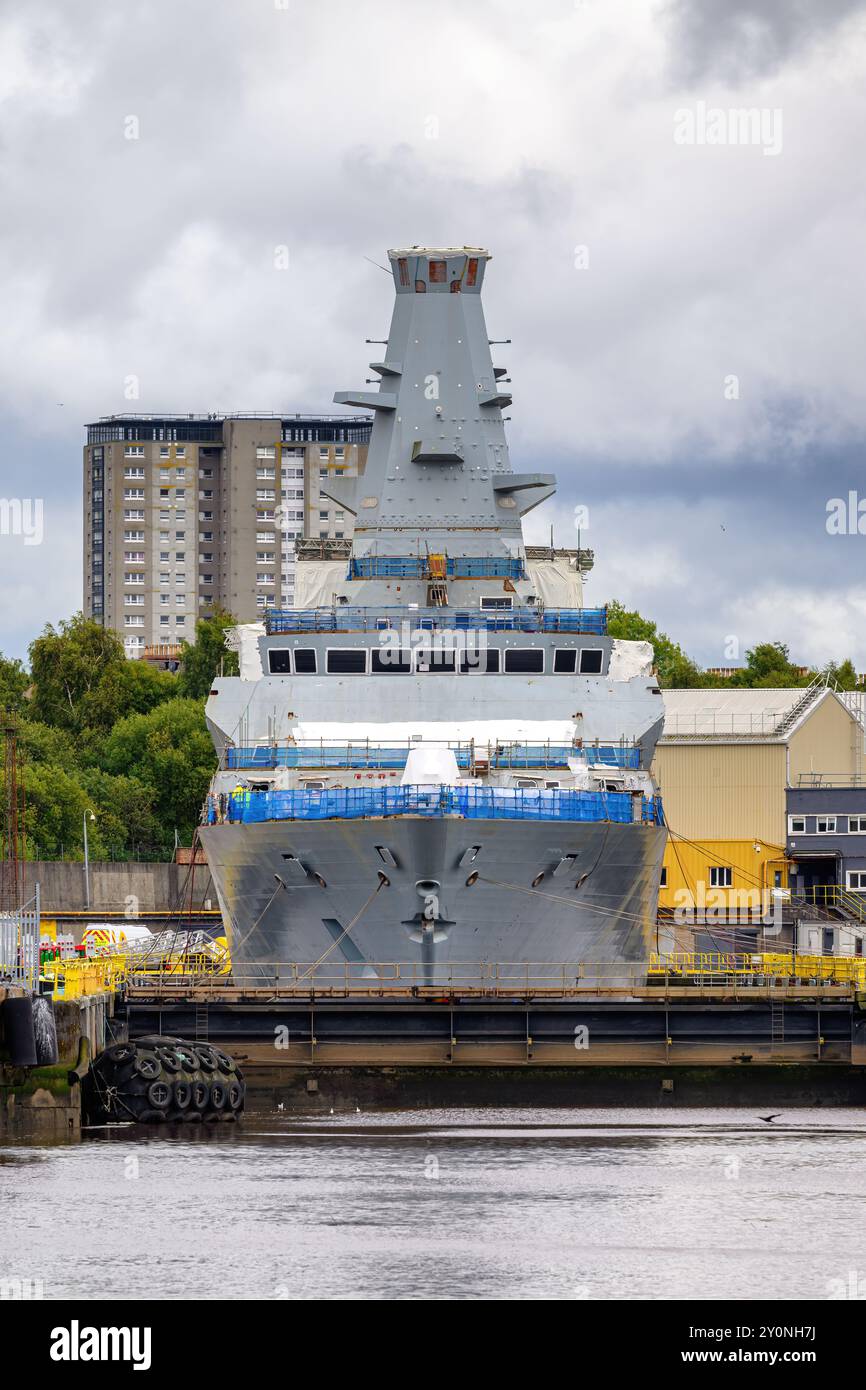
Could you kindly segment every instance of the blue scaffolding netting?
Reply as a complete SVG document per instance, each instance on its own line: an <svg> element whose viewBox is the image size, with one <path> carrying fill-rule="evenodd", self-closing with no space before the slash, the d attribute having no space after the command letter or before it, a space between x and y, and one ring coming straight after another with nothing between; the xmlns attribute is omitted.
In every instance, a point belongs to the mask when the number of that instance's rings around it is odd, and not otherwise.
<svg viewBox="0 0 866 1390"><path fill-rule="evenodd" d="M350 559L347 579L406 578L426 579L431 576L430 558L425 556L382 556L374 555ZM444 570L448 577L461 578L487 578L502 577L512 579L522 579L526 577L523 562L520 558L486 556L468 557L447 557Z"/></svg>
<svg viewBox="0 0 866 1390"><path fill-rule="evenodd" d="M208 824L216 823L221 817L233 823L257 823L270 821L378 818L393 816L416 816L434 818L456 816L471 819L486 819L629 823L637 819L632 793L555 790L538 791L446 786L432 790L407 786L395 787L319 790L243 791L220 798L209 797L207 812ZM661 797L641 797L640 821L663 825Z"/></svg>
<svg viewBox="0 0 866 1390"><path fill-rule="evenodd" d="M375 770L399 769L405 766L411 746L339 745L314 744L310 745L258 745L231 747L226 750L225 766L229 770L278 768L367 768ZM568 760L585 756L588 763L633 770L640 767L640 749L632 746L614 745L589 746L579 750L572 745L551 745L511 744L486 747L478 745L473 749L464 744L452 748L459 768L467 769L474 763L487 762L494 769L567 766Z"/></svg>
<svg viewBox="0 0 866 1390"><path fill-rule="evenodd" d="M309 632L383 631L392 628L399 629L405 621L411 629L485 631L559 632L603 636L606 632L607 608L587 609L556 609L542 610L526 607L499 610L387 607L366 607L340 605L335 607L310 609L269 609L265 616L267 635Z"/></svg>

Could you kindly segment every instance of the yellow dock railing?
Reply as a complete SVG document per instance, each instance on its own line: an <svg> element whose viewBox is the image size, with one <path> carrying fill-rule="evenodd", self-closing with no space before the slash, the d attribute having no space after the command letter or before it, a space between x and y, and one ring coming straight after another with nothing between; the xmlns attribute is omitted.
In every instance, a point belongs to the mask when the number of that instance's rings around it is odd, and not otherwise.
<svg viewBox="0 0 866 1390"><path fill-rule="evenodd" d="M826 983L852 984L859 988L866 988L866 957L805 955L791 952L761 953L682 952L666 955L652 954L648 974L651 980L665 977L669 979L713 978L721 980L732 978L749 979L783 978Z"/></svg>

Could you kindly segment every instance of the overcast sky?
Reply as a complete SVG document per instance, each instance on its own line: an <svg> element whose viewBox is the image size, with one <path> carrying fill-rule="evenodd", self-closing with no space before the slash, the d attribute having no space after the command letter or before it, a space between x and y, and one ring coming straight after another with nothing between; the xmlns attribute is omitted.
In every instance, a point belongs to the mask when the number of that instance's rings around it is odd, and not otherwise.
<svg viewBox="0 0 866 1390"><path fill-rule="evenodd" d="M865 492L863 149L866 138L866 13L855 0L534 0L438 0L182 0L5 0L0 11L0 496L44 499L44 543L0 534L1 651L19 656L44 625L81 606L81 451L85 421L117 411L331 411L333 390L362 386L370 353L363 339L386 334L392 286L375 265L389 245L485 244L495 256L484 285L488 327L514 380L509 441L513 468L557 472L558 498L530 516L530 538L574 544L574 506L589 508L582 539L597 551L587 602L618 598L652 617L704 665L733 664L755 640L784 640L803 663L850 655L866 671L866 535L828 535L827 500ZM726 113L745 107L764 113L758 138L741 144ZM124 399L125 378L140 379L139 401ZM288 246L288 270L274 267L278 246Z"/></svg>

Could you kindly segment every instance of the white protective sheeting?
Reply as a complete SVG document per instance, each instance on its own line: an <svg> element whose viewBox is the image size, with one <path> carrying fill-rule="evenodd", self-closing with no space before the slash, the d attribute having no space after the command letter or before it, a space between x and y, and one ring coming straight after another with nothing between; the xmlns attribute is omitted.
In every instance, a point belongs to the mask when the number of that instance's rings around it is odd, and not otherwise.
<svg viewBox="0 0 866 1390"><path fill-rule="evenodd" d="M609 681L626 681L638 676L648 677L652 675L654 652L652 644L648 642L613 639L608 676Z"/></svg>
<svg viewBox="0 0 866 1390"><path fill-rule="evenodd" d="M292 727L292 736L298 742L311 740L335 743L361 743L366 740L385 745L404 745L419 736L421 741L446 743L475 741L477 745L516 742L570 744L578 731L573 721L491 720L481 721L374 723L370 719L363 723L299 722Z"/></svg>
<svg viewBox="0 0 866 1390"><path fill-rule="evenodd" d="M445 785L454 786L460 781L460 775L455 754L451 749L438 744L422 744L410 748L404 770L401 777L401 784L424 787L435 787Z"/></svg>
<svg viewBox="0 0 866 1390"><path fill-rule="evenodd" d="M263 623L240 624L226 631L226 648L238 654L240 679L247 681L258 681L264 675L258 643L265 635L265 627Z"/></svg>
<svg viewBox="0 0 866 1390"><path fill-rule="evenodd" d="M563 557L540 561L526 561L527 574L533 585L533 591L546 608L579 608L583 606L583 587L581 577L568 558Z"/></svg>
<svg viewBox="0 0 866 1390"><path fill-rule="evenodd" d="M295 568L294 607L298 609L306 609L332 606L335 593L343 589L346 577L347 562L344 558L337 560L297 560Z"/></svg>

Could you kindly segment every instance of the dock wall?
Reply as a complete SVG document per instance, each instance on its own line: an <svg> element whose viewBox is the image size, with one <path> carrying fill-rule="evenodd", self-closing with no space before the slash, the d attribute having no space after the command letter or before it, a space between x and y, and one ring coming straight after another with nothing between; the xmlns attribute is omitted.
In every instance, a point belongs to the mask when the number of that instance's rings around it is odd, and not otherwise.
<svg viewBox="0 0 866 1390"><path fill-rule="evenodd" d="M90 861L90 908L95 916L102 910L123 912L173 910L190 905L190 884L192 880L192 909L204 908L209 902L215 910L218 904L208 868L197 864L191 881L189 865L161 862L136 862ZM59 861L28 861L24 865L24 898L33 896L37 880L40 886L42 913L48 915L53 912L84 910L86 906L86 888L83 862Z"/></svg>

